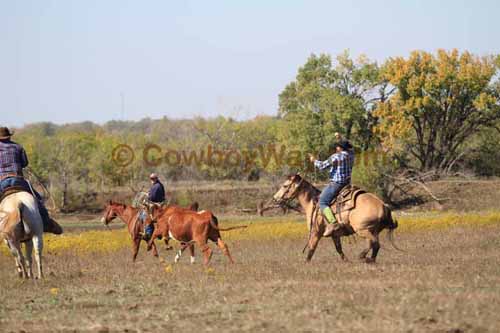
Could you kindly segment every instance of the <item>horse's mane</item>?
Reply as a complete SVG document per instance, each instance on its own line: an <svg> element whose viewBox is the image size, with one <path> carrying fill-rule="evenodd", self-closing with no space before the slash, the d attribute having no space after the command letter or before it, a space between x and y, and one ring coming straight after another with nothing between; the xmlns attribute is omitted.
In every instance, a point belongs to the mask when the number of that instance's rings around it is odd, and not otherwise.
<svg viewBox="0 0 500 333"><path fill-rule="evenodd" d="M300 178L302 182L302 185L305 189L307 197L307 200L316 201L318 200L319 194L322 192L311 183L304 178Z"/></svg>

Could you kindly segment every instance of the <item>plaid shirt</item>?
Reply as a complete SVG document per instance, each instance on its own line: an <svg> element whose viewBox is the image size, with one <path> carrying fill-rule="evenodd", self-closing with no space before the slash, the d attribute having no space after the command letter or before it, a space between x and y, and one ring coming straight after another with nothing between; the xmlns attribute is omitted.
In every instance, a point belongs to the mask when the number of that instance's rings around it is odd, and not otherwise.
<svg viewBox="0 0 500 333"><path fill-rule="evenodd" d="M330 167L330 180L337 183L342 184L349 183L351 178L353 164L354 162L354 152L352 151L349 152L343 151L339 153L335 153L331 157L324 161L315 160L314 164L319 170L323 170Z"/></svg>
<svg viewBox="0 0 500 333"><path fill-rule="evenodd" d="M15 174L21 176L23 175L22 171L28 164L28 159L26 155L25 151L22 146L16 143L9 140L0 140L0 177L7 176L11 174Z"/></svg>

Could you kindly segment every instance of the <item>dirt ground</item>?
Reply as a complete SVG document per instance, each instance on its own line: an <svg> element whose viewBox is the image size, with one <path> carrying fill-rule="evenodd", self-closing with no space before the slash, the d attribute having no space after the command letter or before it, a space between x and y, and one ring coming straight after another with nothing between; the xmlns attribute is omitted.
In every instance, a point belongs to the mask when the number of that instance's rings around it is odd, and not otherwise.
<svg viewBox="0 0 500 333"><path fill-rule="evenodd" d="M204 268L198 255L198 262L191 266L187 255L177 264L172 264L173 252L160 251L167 261L162 262L143 252L135 264L131 263L129 248L107 254L87 255L75 249L63 254L47 254L45 259L46 279L42 281L24 281L15 277L12 257L0 253L0 332L96 331L100 332L205 331L228 332L232 331L305 332L317 331L376 332L496 332L500 327L500 236L500 222L491 225L454 227L423 231L399 231L397 241L406 252L394 251L383 238L378 264L370 265L358 262L356 256L366 244L360 239L354 242L345 241L344 250L352 262L344 263L336 254L331 240L323 239L311 264L305 264L302 249L307 236L254 241L246 240L228 241L237 264L232 265L217 251L209 268Z"/></svg>

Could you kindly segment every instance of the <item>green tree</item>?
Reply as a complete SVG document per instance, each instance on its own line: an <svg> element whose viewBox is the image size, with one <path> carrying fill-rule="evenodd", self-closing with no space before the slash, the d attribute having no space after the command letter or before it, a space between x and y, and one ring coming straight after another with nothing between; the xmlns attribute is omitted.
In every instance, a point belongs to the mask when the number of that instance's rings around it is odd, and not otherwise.
<svg viewBox="0 0 500 333"><path fill-rule="evenodd" d="M371 114L373 103L380 98L379 91L383 91L379 76L379 69L377 64L362 56L355 61L351 59L347 51L336 57L335 64L329 55L311 55L304 66L299 69L296 79L287 85L279 97L279 115L283 120L281 131L281 137L287 144L305 151L313 151L326 152L329 146L334 140L334 133L338 131L364 148L368 148L372 140L372 128L375 120Z"/></svg>
<svg viewBox="0 0 500 333"><path fill-rule="evenodd" d="M418 161L418 168L422 170L436 169L441 171L449 169L461 155L465 141L483 128L491 127L500 115L500 93L498 77L498 64L492 56L479 57L466 52L460 53L456 50L449 51L439 50L436 55L422 51L413 51L408 59L400 57L389 59L384 66L383 77L397 88L397 92L388 99L379 103L375 114L381 119L377 129L386 147L401 155L407 152Z"/></svg>

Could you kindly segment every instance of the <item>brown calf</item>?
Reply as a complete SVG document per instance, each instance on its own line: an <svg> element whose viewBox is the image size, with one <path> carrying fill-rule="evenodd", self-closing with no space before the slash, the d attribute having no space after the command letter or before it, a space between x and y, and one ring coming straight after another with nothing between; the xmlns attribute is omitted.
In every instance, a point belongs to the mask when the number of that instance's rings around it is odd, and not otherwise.
<svg viewBox="0 0 500 333"><path fill-rule="evenodd" d="M157 223L153 234L148 244L148 250L150 250L154 243L154 239L159 236L167 238L171 238L185 244L197 243L204 255L204 264L208 265L212 255L212 251L208 245L208 240L215 242L222 251L228 258L231 263L234 263L227 246L221 239L220 231L226 231L247 227L245 226L227 228L219 228L217 218L209 211L194 212L189 210L176 207L162 207L153 209L153 218Z"/></svg>

